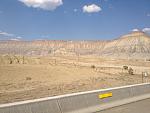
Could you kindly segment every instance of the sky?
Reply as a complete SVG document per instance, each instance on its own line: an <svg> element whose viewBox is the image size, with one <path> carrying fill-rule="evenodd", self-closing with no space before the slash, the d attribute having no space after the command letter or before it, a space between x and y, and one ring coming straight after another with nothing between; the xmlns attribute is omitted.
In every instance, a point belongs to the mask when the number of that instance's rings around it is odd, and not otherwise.
<svg viewBox="0 0 150 113"><path fill-rule="evenodd" d="M133 31L141 30L145 32L150 33L150 0L0 0L0 40L39 40L43 39L54 40L109 40L114 39L130 32Z"/></svg>

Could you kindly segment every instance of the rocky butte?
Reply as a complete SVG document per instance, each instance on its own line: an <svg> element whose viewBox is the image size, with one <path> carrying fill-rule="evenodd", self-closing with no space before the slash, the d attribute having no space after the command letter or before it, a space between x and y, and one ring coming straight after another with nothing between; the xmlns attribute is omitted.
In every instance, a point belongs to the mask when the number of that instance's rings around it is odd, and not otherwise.
<svg viewBox="0 0 150 113"><path fill-rule="evenodd" d="M36 56L47 56L62 55L66 56L83 55L92 55L102 57L122 58L150 58L150 36L147 34L141 31L135 31L125 35L121 36L121 37L114 40L106 41L85 41L87 40L79 41L73 41L53 40L46 40L26 41L0 41L0 54L3 55L10 54L17 55Z"/></svg>

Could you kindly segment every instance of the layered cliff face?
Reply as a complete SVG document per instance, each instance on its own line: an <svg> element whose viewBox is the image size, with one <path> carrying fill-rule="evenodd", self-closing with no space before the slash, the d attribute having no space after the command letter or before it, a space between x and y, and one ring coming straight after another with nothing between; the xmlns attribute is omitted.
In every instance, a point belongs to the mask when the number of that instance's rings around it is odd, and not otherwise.
<svg viewBox="0 0 150 113"><path fill-rule="evenodd" d="M110 42L106 44L104 50L103 49L102 54L106 54L104 55L109 56L113 55L111 56L126 57L133 57L137 58L148 57L150 56L150 37L146 34L144 32L136 31L137 32L133 32L129 34L123 36L118 39L110 41Z"/></svg>
<svg viewBox="0 0 150 113"><path fill-rule="evenodd" d="M50 41L44 40L46 41L34 41L30 42L24 41L1 41L0 44L0 54L11 54L28 55L39 55L43 56L50 55L84 55L95 54L95 52L100 51L104 48L104 45L108 42L102 41Z"/></svg>
<svg viewBox="0 0 150 113"><path fill-rule="evenodd" d="M76 55L95 55L99 56L118 57L132 57L137 58L150 57L150 36L149 36L143 32L137 31L123 36L115 40L109 41L51 41L46 40L36 41L0 41L0 54L13 54L22 55L33 56L38 55L42 56L53 55L67 55L71 56Z"/></svg>

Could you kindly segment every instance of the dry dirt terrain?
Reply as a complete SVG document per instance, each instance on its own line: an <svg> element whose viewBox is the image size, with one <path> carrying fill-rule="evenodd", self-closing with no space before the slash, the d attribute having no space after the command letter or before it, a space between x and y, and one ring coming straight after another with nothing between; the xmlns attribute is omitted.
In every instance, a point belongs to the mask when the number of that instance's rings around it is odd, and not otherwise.
<svg viewBox="0 0 150 113"><path fill-rule="evenodd" d="M76 41L50 40L28 41L0 41L0 103L7 103L17 101L39 98L44 97L64 94L77 92L104 88L134 84L145 82L149 82L150 76L142 78L142 72L146 72L150 75L150 36L144 32L140 31L135 31L128 34L124 35L119 38L113 40L105 41Z"/></svg>
<svg viewBox="0 0 150 113"><path fill-rule="evenodd" d="M144 71L150 72L150 62L142 60L129 60L122 59L118 60L114 59L104 58L90 56L70 57L63 57L58 56L56 57L29 57L24 59L25 64L16 64L18 63L7 64L1 63L0 66L0 103L7 103L17 101L32 99L44 97L57 95L70 93L90 90L99 89L118 86L133 84L142 83L142 77L141 73ZM130 67L132 67L134 71L134 75L128 74L128 71L123 69L123 65ZM143 82L148 82L150 77L148 77L143 79ZM1 57L6 63L8 59L3 59L6 57ZM31 64L26 61L30 61L29 60L33 62Z"/></svg>

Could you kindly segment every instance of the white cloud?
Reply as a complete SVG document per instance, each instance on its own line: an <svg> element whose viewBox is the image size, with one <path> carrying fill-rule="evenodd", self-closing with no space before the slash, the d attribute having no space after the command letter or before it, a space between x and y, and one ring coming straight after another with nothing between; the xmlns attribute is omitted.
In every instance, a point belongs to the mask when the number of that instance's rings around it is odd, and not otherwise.
<svg viewBox="0 0 150 113"><path fill-rule="evenodd" d="M19 41L21 40L17 38L13 38L9 40L15 41Z"/></svg>
<svg viewBox="0 0 150 113"><path fill-rule="evenodd" d="M20 36L15 37L18 39L22 39L22 37Z"/></svg>
<svg viewBox="0 0 150 113"><path fill-rule="evenodd" d="M145 28L141 31L145 32L149 32L150 34L150 28Z"/></svg>
<svg viewBox="0 0 150 113"><path fill-rule="evenodd" d="M150 14L147 14L148 17L150 17Z"/></svg>
<svg viewBox="0 0 150 113"><path fill-rule="evenodd" d="M140 30L139 29L134 29L131 31L135 32Z"/></svg>
<svg viewBox="0 0 150 113"><path fill-rule="evenodd" d="M20 40L22 39L22 37L14 35L15 34L11 34L6 32L0 31L0 40L17 40L15 41Z"/></svg>
<svg viewBox="0 0 150 113"><path fill-rule="evenodd" d="M97 6L99 5L92 4L91 5L87 5L83 6L83 12L89 13L93 13L100 12L102 10L101 7Z"/></svg>
<svg viewBox="0 0 150 113"><path fill-rule="evenodd" d="M5 36L10 37L14 36L14 34L11 34L6 32L0 31L0 35L1 35Z"/></svg>
<svg viewBox="0 0 150 113"><path fill-rule="evenodd" d="M40 8L44 10L49 10L50 11L54 10L58 7L63 4L63 1L61 0L18 0L22 2L23 2L26 6L36 8Z"/></svg>
<svg viewBox="0 0 150 113"><path fill-rule="evenodd" d="M79 10L77 9L72 10L75 12L76 12Z"/></svg>

